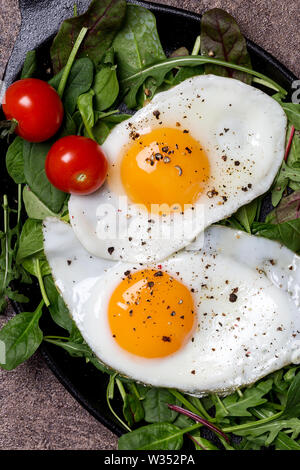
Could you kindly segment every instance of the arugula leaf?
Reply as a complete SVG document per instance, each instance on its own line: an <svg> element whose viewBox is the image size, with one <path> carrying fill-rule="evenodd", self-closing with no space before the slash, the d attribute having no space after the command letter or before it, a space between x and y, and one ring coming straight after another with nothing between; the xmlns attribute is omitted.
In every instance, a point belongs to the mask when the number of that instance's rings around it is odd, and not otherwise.
<svg viewBox="0 0 300 470"><path fill-rule="evenodd" d="M43 336L42 332L39 327L39 320L42 314L43 300L34 313L28 312L21 313L12 318L0 331L0 342L2 341L5 346L5 361L0 363L1 367L6 370L11 370L13 369L33 355L36 350L42 342Z"/></svg>
<svg viewBox="0 0 300 470"><path fill-rule="evenodd" d="M75 110L77 103L78 97L82 94L90 90L93 82L94 71L94 67L92 61L87 57L85 58L77 59L74 63L70 71L64 91L63 97L63 101L65 112L72 115ZM64 67L60 72L51 79L48 83L52 86L57 90L59 86L62 76L64 72Z"/></svg>
<svg viewBox="0 0 300 470"><path fill-rule="evenodd" d="M245 229L247 232L251 234L251 228L254 221L256 217L259 204L259 197L254 200L246 205L241 207L234 215L234 216L240 223Z"/></svg>
<svg viewBox="0 0 300 470"><path fill-rule="evenodd" d="M157 423L142 427L121 436L118 443L118 450L180 450L183 444L183 430L172 424L168 423Z"/></svg>
<svg viewBox="0 0 300 470"><path fill-rule="evenodd" d="M78 16L65 20L62 24L58 33L54 39L50 51L54 72L56 73L62 69L65 65L71 52L75 39L83 27L87 27L88 31L84 41L78 53L78 57L88 57L97 65L111 45L115 35L120 28L126 11L126 0L103 0L100 2L97 0L93 0L88 9L83 15Z"/></svg>
<svg viewBox="0 0 300 470"><path fill-rule="evenodd" d="M118 115L114 115L108 116L98 120L92 130L92 132L95 138L101 146L106 139L113 127L124 120L125 120L131 117L130 115L126 114L116 114Z"/></svg>
<svg viewBox="0 0 300 470"><path fill-rule="evenodd" d="M60 215L53 212L30 190L29 186L25 185L23 189L23 200L26 211L29 218L32 219L42 220L48 216L57 217Z"/></svg>
<svg viewBox="0 0 300 470"><path fill-rule="evenodd" d="M23 146L23 140L21 137L17 136L9 146L6 155L6 167L9 174L16 184L24 183L26 182L24 174Z"/></svg>
<svg viewBox="0 0 300 470"><path fill-rule="evenodd" d="M230 14L223 10L218 8L214 8L204 13L201 20L201 55L213 57L217 59L251 68L251 61L248 53L245 39L241 33L239 28L235 20ZM250 85L253 79L250 75L231 69L209 64L205 64L205 74L213 74L238 79Z"/></svg>
<svg viewBox="0 0 300 470"><path fill-rule="evenodd" d="M283 198L277 208L269 213L266 218L266 223L281 223L300 218L300 191L296 191L288 196Z"/></svg>
<svg viewBox="0 0 300 470"><path fill-rule="evenodd" d="M219 419L229 416L252 416L250 412L249 413L249 408L256 407L262 404L267 402L267 398L263 398L272 388L273 379L268 379L257 384L250 388L245 389L242 396L241 396L236 392L230 395L222 400L219 398L215 401L216 411L216 418Z"/></svg>
<svg viewBox="0 0 300 470"><path fill-rule="evenodd" d="M59 212L65 200L67 195L53 186L47 178L45 171L45 162L47 154L53 141L49 141L41 143L32 143L24 141L23 145L24 167L24 173L28 184L30 188L36 195L49 209L55 213Z"/></svg>
<svg viewBox="0 0 300 470"><path fill-rule="evenodd" d="M181 57L169 58L148 66L120 81L120 87L122 92L125 96L124 100L126 105L130 108L135 108L137 103L137 95L140 88L150 76L155 80L155 86L158 87L163 83L165 77L169 71L176 67L189 66L198 66L202 64L210 64L219 65L223 67L230 68L252 75L261 79L271 87L277 89L284 97L288 93L279 85L268 77L247 67L212 58L203 56L183 56Z"/></svg>
<svg viewBox="0 0 300 470"><path fill-rule="evenodd" d="M168 390L159 388L151 388L147 393L143 401L143 405L145 412L145 421L150 423L161 422L167 422L171 423L177 418L178 413L169 409L167 404L177 404L177 400Z"/></svg>
<svg viewBox="0 0 300 470"><path fill-rule="evenodd" d="M51 271L47 260L44 254L45 253L40 253L40 254L26 258L22 261L22 266L32 275L38 278L43 277L51 273Z"/></svg>
<svg viewBox="0 0 300 470"><path fill-rule="evenodd" d="M215 446L212 442L202 437L201 437L200 433L198 433L190 436L190 437L193 441L195 445L195 450L220 450L219 448Z"/></svg>
<svg viewBox="0 0 300 470"><path fill-rule="evenodd" d="M114 65L114 56L113 49L111 49L107 52L102 64L98 68L96 72L94 81L93 85L93 89L95 93L95 108L99 111L103 111L111 107L117 98L119 93L119 83L117 78L116 65Z"/></svg>
<svg viewBox="0 0 300 470"><path fill-rule="evenodd" d="M59 346L65 350L73 357L79 357L92 358L93 354L88 345L84 343L78 343L70 341L64 341L52 339L48 339L47 337L43 339L49 343Z"/></svg>
<svg viewBox="0 0 300 470"><path fill-rule="evenodd" d="M21 74L21 79L23 79L30 78L34 76L37 70L37 63L36 52L37 51L34 50L27 52L23 67Z"/></svg>
<svg viewBox="0 0 300 470"><path fill-rule="evenodd" d="M297 130L300 130L300 104L296 103L285 102L282 100L282 96L281 93L276 93L276 94L272 96L282 107L286 114L290 124L294 126Z"/></svg>

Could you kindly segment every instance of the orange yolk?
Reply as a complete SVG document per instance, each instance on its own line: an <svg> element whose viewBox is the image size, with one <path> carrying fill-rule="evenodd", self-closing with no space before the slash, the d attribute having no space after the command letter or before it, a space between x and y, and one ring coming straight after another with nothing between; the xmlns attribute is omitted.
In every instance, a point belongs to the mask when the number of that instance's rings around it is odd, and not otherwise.
<svg viewBox="0 0 300 470"><path fill-rule="evenodd" d="M185 205L193 205L204 190L206 182L210 175L210 169L208 157L197 141L187 131L174 128L161 128L136 138L123 157L121 165L121 175L122 183L128 196L133 203L145 205L148 210L155 213L183 212ZM157 207L163 204L168 206L163 208Z"/></svg>
<svg viewBox="0 0 300 470"><path fill-rule="evenodd" d="M133 354L148 358L155 358L168 356L182 348L191 337L195 327L195 313L194 302L190 290L184 285L165 272L152 269L146 269L132 273L125 272L126 278L122 280L113 293L109 303L108 312L109 324L113 337L120 347Z"/></svg>

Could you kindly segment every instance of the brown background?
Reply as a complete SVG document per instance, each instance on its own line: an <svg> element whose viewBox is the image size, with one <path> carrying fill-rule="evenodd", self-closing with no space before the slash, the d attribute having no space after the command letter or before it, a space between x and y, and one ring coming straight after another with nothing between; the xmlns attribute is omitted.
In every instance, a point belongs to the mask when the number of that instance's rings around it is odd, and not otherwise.
<svg viewBox="0 0 300 470"><path fill-rule="evenodd" d="M0 371L0 449L116 449L117 438L93 418L70 396L49 370L37 352L27 363L19 366L17 370L10 372ZM170 5L201 13L210 8L220 7L226 10L236 18L243 33L276 57L299 77L300 73L299 48L300 44L299 25L299 0L290 0L286 2L279 0L268 1L264 0L225 0L221 1L205 0L151 0L155 3ZM13 46L21 21L17 0L0 0L0 78L4 71L5 65ZM0 328L6 319L0 318Z"/></svg>

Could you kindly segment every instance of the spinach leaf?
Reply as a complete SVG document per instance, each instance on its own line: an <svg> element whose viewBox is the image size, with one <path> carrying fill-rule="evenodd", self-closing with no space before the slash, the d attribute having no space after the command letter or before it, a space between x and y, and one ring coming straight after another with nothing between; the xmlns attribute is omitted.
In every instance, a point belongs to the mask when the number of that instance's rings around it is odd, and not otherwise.
<svg viewBox="0 0 300 470"><path fill-rule="evenodd" d="M28 312L21 313L12 318L0 331L0 342L4 342L5 352L5 362L0 362L0 366L4 369L9 370L13 369L33 355L36 350L42 342L43 336L42 332L39 327L39 320L42 314L42 309L43 303L42 301L34 313Z"/></svg>
<svg viewBox="0 0 300 470"><path fill-rule="evenodd" d="M126 95L124 100L126 105L130 108L135 108L137 101L137 95L140 88L150 76L155 80L155 86L157 87L161 85L168 72L176 67L189 66L198 66L202 64L211 64L233 69L259 78L271 87L279 91L284 97L288 93L278 84L268 77L247 67L204 56L183 56L181 57L169 58L146 67L122 80L120 83L120 87L123 94Z"/></svg>
<svg viewBox="0 0 300 470"><path fill-rule="evenodd" d="M123 409L123 414L129 426L132 426L140 421L144 418L144 410L140 400L139 399L134 393L129 393L131 394L126 394L124 398Z"/></svg>
<svg viewBox="0 0 300 470"><path fill-rule="evenodd" d="M116 55L116 59L118 66L118 74L121 80L126 78L148 65L150 65L166 58L165 54L162 48L156 27L156 20L154 15L148 10L142 7L134 5L128 5L126 13L125 23L113 41L113 47Z"/></svg>
<svg viewBox="0 0 300 470"><path fill-rule="evenodd" d="M300 218L288 221L278 224L265 223L255 222L253 224L253 229L252 233L259 236L278 241L296 253L300 251Z"/></svg>
<svg viewBox="0 0 300 470"><path fill-rule="evenodd" d="M286 434L284 432L280 431L274 443L276 451L277 450L300 450L300 444Z"/></svg>
<svg viewBox="0 0 300 470"><path fill-rule="evenodd" d="M42 225L40 221L35 220L31 219L27 219L24 223L20 238L18 250L16 258L17 263L21 263L25 258L38 255L43 253L43 240Z"/></svg>
<svg viewBox="0 0 300 470"><path fill-rule="evenodd" d="M126 8L126 0L102 0L101 2L97 0L93 0L88 9L83 15L77 16L66 20L62 23L61 27L52 44L50 51L54 72L56 73L62 69L65 65L71 52L75 40L83 26L89 29L81 48L78 53L78 57L89 57L96 65L100 62L105 53L110 47L116 33L119 30L125 14Z"/></svg>
<svg viewBox="0 0 300 470"><path fill-rule="evenodd" d="M69 353L72 357L79 357L92 358L93 354L89 347L86 343L78 343L71 341L66 341L51 339L47 339L49 338L45 337L45 341L52 344L59 346Z"/></svg>
<svg viewBox="0 0 300 470"><path fill-rule="evenodd" d="M219 419L229 416L251 416L251 413L249 412L249 408L258 406L262 404L267 402L267 399L263 397L272 389L272 385L273 383L272 379L268 379L259 383L255 385L250 388L244 390L242 397L236 392L221 400L220 398L215 400L216 412L216 418Z"/></svg>
<svg viewBox="0 0 300 470"><path fill-rule="evenodd" d="M49 209L55 213L59 212L67 195L53 186L47 178L45 171L45 160L52 143L51 141L40 143L32 143L24 141L23 146L24 168L24 172L26 180L30 188L36 195Z"/></svg>
<svg viewBox="0 0 300 470"><path fill-rule="evenodd" d="M298 435L300 431L300 420L293 418L291 419L277 419L264 424L255 424L255 421L252 427L248 429L244 429L236 430L235 434L239 436L254 436L252 437L264 436L264 445L269 446L276 438L281 430L286 429L293 433L292 436L294 437Z"/></svg>
<svg viewBox="0 0 300 470"><path fill-rule="evenodd" d="M16 184L24 183L26 182L24 174L23 146L23 140L21 137L17 136L9 146L6 155L6 167L9 174Z"/></svg>
<svg viewBox="0 0 300 470"><path fill-rule="evenodd" d="M22 267L15 262L19 242L20 232L20 223L17 219L15 225L12 225L11 216L14 211L9 207L7 195L3 195L3 231L0 231L0 244L1 248L0 253L0 313L3 311L7 304L7 298L22 302L27 302L29 299L21 294L17 291L12 289L10 285L13 280L19 279L23 282L29 284L31 283L31 278ZM21 192L18 190L18 213L20 213L21 203Z"/></svg>
<svg viewBox="0 0 300 470"><path fill-rule="evenodd" d="M94 90L90 89L88 92L83 94L78 97L77 104L78 109L81 115L83 121L86 127L90 128L94 126L94 120L95 122L94 115L93 104Z"/></svg>
<svg viewBox="0 0 300 470"><path fill-rule="evenodd" d="M145 421L150 423L161 422L167 422L171 423L177 418L178 413L173 411L168 408L167 404L177 404L177 400L169 391L165 389L155 388L151 388L147 393L143 402L145 413Z"/></svg>
<svg viewBox="0 0 300 470"><path fill-rule="evenodd" d="M48 216L57 217L58 215L51 211L30 189L26 184L23 189L23 200L27 214L30 219L35 219L42 220Z"/></svg>
<svg viewBox="0 0 300 470"><path fill-rule="evenodd" d="M289 123L295 127L295 129L300 130L300 104L296 103L285 102L282 100L282 96L281 93L276 93L276 94L272 96L282 107L286 114L288 119Z"/></svg>
<svg viewBox="0 0 300 470"><path fill-rule="evenodd" d="M37 70L37 63L36 52L37 51L34 50L27 52L23 67L21 74L21 79L30 78L34 76Z"/></svg>
<svg viewBox="0 0 300 470"><path fill-rule="evenodd" d="M246 205L241 207L234 215L234 216L238 221L245 229L247 232L251 234L251 228L254 221L256 217L257 212L259 203L259 199L257 198L254 200Z"/></svg>
<svg viewBox="0 0 300 470"><path fill-rule="evenodd" d="M92 130L94 136L98 143L101 145L103 144L110 132L115 125L131 117L130 115L126 114L118 114L116 115L112 115L98 120ZM86 132L85 135L87 135Z"/></svg>
<svg viewBox="0 0 300 470"><path fill-rule="evenodd" d="M228 62L251 68L251 61L248 53L245 39L241 33L239 28L234 18L229 14L223 10L218 8L214 8L204 13L201 20L201 55L208 56ZM250 75L228 68L220 67L215 65L205 64L205 73L210 73L227 77L238 79L251 85L252 79Z"/></svg>
<svg viewBox="0 0 300 470"><path fill-rule="evenodd" d="M44 282L45 288L50 304L48 308L52 318L55 323L61 327L65 329L71 334L73 326L73 321L70 315L70 313L63 299L59 293L57 289L51 275L45 277Z"/></svg>
<svg viewBox="0 0 300 470"><path fill-rule="evenodd" d="M172 424L168 423L157 423L142 427L141 427L129 433L122 435L119 440L118 446L118 450L180 450L183 444L183 430Z"/></svg>
<svg viewBox="0 0 300 470"><path fill-rule="evenodd" d="M187 79L192 78L192 77L204 74L204 67L201 65L193 67L181 67L178 71L174 77L173 81L173 85L176 85Z"/></svg>
<svg viewBox="0 0 300 470"><path fill-rule="evenodd" d="M91 87L93 82L94 68L92 61L88 58L82 58L76 60L73 65L70 71L64 92L63 97L63 101L65 112L72 115L75 110L77 103L78 97L82 94L88 91ZM57 90L63 74L64 68L48 82Z"/></svg>
<svg viewBox="0 0 300 470"><path fill-rule="evenodd" d="M298 417L296 418L300 417L300 373L298 373L295 377L290 386L288 390L286 404L285 403L285 407L282 417L281 415L281 419L288 419Z"/></svg>
<svg viewBox="0 0 300 470"><path fill-rule="evenodd" d="M31 256L27 258L25 258L22 262L22 266L32 275L38 278L38 279L50 274L51 272L48 262L44 254L41 252L40 254Z"/></svg>

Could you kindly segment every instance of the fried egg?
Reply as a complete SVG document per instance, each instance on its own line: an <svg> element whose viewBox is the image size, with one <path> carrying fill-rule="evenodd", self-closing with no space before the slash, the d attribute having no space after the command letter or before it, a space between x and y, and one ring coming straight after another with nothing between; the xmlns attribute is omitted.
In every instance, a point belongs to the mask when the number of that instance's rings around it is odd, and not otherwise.
<svg viewBox="0 0 300 470"><path fill-rule="evenodd" d="M56 284L85 340L102 363L124 375L144 384L161 387L171 387L199 396L209 393L227 394L239 387L251 384L260 378L290 363L300 363L300 258L288 249L275 242L221 226L213 226L206 230L200 242L170 257L159 264L135 264L103 259L90 255L77 239L71 226L55 218L47 218L44 222L44 248Z"/></svg>
<svg viewBox="0 0 300 470"><path fill-rule="evenodd" d="M90 253L103 258L135 262L156 262L186 246L202 231L211 224L231 215L239 208L263 193L270 187L283 159L286 128L286 117L280 105L273 99L261 91L234 79L209 75L202 75L187 80L167 91L157 94L151 102L129 119L117 125L102 145L110 166L106 184L98 191L88 196L72 195L69 202L70 220L76 236Z"/></svg>

